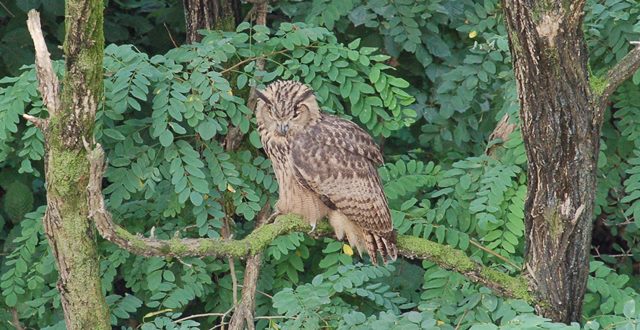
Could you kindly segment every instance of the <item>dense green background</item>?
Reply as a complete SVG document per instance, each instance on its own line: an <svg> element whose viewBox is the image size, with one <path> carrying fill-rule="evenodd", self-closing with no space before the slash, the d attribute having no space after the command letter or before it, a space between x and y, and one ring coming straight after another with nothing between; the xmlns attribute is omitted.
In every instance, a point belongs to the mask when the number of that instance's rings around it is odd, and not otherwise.
<svg viewBox="0 0 640 330"><path fill-rule="evenodd" d="M104 190L115 219L130 231L170 238L177 232L184 237L219 237L224 219L233 222L234 237L242 237L253 229L255 216L265 202L276 200L277 184L260 145L244 95L251 84L281 79L299 79L313 87L324 110L350 118L368 129L383 146L386 164L380 171L398 232L423 237L454 246L486 265L517 275L523 261L523 202L526 192L526 157L518 129L505 140L488 140L498 121L506 114L517 125L517 99L500 2L493 0L359 0L275 1L268 17L269 28L240 25L235 33L209 32L201 43L174 48L171 37L180 45L184 39L184 19L180 0L105 1L105 29L108 46L105 52L105 98L97 117L96 137L105 147L109 161ZM429 262L400 260L385 267L371 267L368 261L348 254L342 243L329 239L315 240L298 233L276 239L266 252L258 289L257 312L259 327L288 328L423 327L491 329L531 326L560 327L534 315L532 307L521 301L505 299ZM55 59L60 59L64 6L61 0L2 1L0 8L0 93L0 240L2 246L0 320L9 320L14 309L27 327L63 330L64 324L55 283L57 276L40 220L44 210L42 134L19 118L22 113L45 116L36 85L32 46L24 23L28 9L40 9L50 51ZM603 130L591 270L582 326L590 329L633 328L639 318L638 227L634 220L640 212L640 72L616 91ZM116 328L169 329L210 328L221 323L221 316L202 317L175 323L181 318L196 313L225 313L233 303L228 261L205 258L141 258L99 239L104 288ZM592 82L626 54L640 33L640 2L632 0L588 1L584 30L591 56ZM238 151L228 152L221 146L230 124L241 128L247 137ZM265 71L257 70L252 58L267 56ZM244 266L236 260L239 278ZM481 244L495 253L477 248Z"/></svg>

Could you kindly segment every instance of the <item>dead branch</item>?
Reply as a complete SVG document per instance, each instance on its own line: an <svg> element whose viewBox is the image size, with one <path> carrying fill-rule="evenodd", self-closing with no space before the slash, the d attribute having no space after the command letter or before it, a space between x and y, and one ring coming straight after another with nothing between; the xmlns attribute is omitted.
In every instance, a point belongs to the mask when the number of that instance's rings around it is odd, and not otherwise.
<svg viewBox="0 0 640 330"><path fill-rule="evenodd" d="M508 114L504 114L500 121L496 125L495 129L490 135L488 139L490 142L496 139L500 139L503 143L507 142L510 134L516 129L517 125L513 123L510 123L510 117ZM494 144L487 147L484 154L491 155L495 149L496 144Z"/></svg>
<svg viewBox="0 0 640 330"><path fill-rule="evenodd" d="M34 43L35 51L35 61L38 80L39 85L38 88L42 96L43 102L49 112L50 116L54 116L60 107L59 86L59 82L52 65L49 52L44 39L41 27L39 13L33 9L28 12L27 26Z"/></svg>
<svg viewBox="0 0 640 330"><path fill-rule="evenodd" d="M23 118L30 122L41 130L44 131L46 128L48 124L48 120L41 118L36 117L28 114L22 114Z"/></svg>

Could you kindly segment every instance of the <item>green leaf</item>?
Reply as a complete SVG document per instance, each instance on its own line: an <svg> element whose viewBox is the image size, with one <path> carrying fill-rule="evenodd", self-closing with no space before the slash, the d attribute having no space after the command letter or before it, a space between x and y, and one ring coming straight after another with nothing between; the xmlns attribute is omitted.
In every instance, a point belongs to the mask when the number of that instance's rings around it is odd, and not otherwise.
<svg viewBox="0 0 640 330"><path fill-rule="evenodd" d="M405 88L409 87L410 83L405 80L404 79L395 77L389 76L388 81L391 85L401 88Z"/></svg>
<svg viewBox="0 0 640 330"><path fill-rule="evenodd" d="M262 148L260 137L257 131L252 131L249 136L250 143L256 148Z"/></svg>
<svg viewBox="0 0 640 330"><path fill-rule="evenodd" d="M239 74L237 78L237 88L240 89L244 88L245 87L248 80L248 77L244 74Z"/></svg>
<svg viewBox="0 0 640 330"><path fill-rule="evenodd" d="M413 311L411 312L406 313L406 316L409 321L413 323L420 323L422 320L422 315L418 312Z"/></svg>
<svg viewBox="0 0 640 330"><path fill-rule="evenodd" d="M167 147L171 145L173 141L173 135L169 130L165 130L161 135L160 133L159 140L160 142L163 147Z"/></svg>
<svg viewBox="0 0 640 330"><path fill-rule="evenodd" d="M436 228L436 236L438 243L443 243L445 239L445 228L442 226L440 226Z"/></svg>
<svg viewBox="0 0 640 330"><path fill-rule="evenodd" d="M162 270L157 270L147 275L147 280L146 278L147 285L150 290L154 290L158 288L160 285L162 281Z"/></svg>
<svg viewBox="0 0 640 330"><path fill-rule="evenodd" d="M115 140L121 141L125 140L125 136L121 133L118 131L114 129L109 128L103 130L103 134Z"/></svg>
<svg viewBox="0 0 640 330"><path fill-rule="evenodd" d="M377 82L380 77L380 70L376 67L375 67L371 69L369 73L369 78L371 82L371 83L375 84Z"/></svg>
<svg viewBox="0 0 640 330"><path fill-rule="evenodd" d="M191 202L194 206L198 206L202 205L203 199L202 195L199 193L195 191L192 191L190 195L190 198Z"/></svg>
<svg viewBox="0 0 640 330"><path fill-rule="evenodd" d="M635 313L636 305L635 300L631 299L632 300L628 300L624 305L623 312L624 316L628 318L632 318L636 316L636 311Z"/></svg>
<svg viewBox="0 0 640 330"><path fill-rule="evenodd" d="M359 46L361 40L359 37L348 44L348 48L351 49L357 49Z"/></svg>
<svg viewBox="0 0 640 330"><path fill-rule="evenodd" d="M251 24L247 22L241 22L236 28L236 32L241 32L247 30L251 28Z"/></svg>
<svg viewBox="0 0 640 330"><path fill-rule="evenodd" d="M493 61L484 61L482 65L483 69L487 72L491 74L495 74L496 72L496 67Z"/></svg>
<svg viewBox="0 0 640 330"><path fill-rule="evenodd" d="M213 120L211 119L207 119L199 124L196 129L197 132L203 140L207 141L214 137L216 135L217 131L217 126Z"/></svg>
<svg viewBox="0 0 640 330"><path fill-rule="evenodd" d="M7 306L12 307L16 306L17 302L17 296L15 293L11 292L5 297L5 301L7 305Z"/></svg>
<svg viewBox="0 0 640 330"><path fill-rule="evenodd" d="M175 276L173 272L169 270L164 270L163 272L163 276L164 280L170 282L174 282L175 280Z"/></svg>

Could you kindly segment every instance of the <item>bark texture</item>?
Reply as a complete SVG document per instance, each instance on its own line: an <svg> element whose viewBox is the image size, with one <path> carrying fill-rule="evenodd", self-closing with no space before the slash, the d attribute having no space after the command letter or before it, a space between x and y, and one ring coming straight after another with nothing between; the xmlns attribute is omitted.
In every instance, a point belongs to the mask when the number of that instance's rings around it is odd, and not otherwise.
<svg viewBox="0 0 640 330"><path fill-rule="evenodd" d="M59 274L58 289L60 293L67 329L111 329L108 308L102 292L97 251L93 226L89 220L88 196L86 188L89 181L89 165L86 159L86 152L82 144L82 138L91 136L98 102L102 98L103 82L103 70L102 66L104 45L103 28L103 2L98 0L71 0L66 2L66 18L66 32L64 44L65 61L65 74L61 95L45 44L39 41L42 37L37 11L30 12L28 25L36 47L36 64L40 91L49 112L49 119L43 120L28 116L24 117L44 130L46 155L45 162L45 172L47 195L47 209L43 219L45 231L55 258Z"/></svg>
<svg viewBox="0 0 640 330"><path fill-rule="evenodd" d="M573 20L569 17L575 12L582 12L584 3L576 2L577 8L565 8L565 1L505 1L504 5L521 109L522 132L528 158L528 192L525 204L525 219L527 252L526 267L536 292L548 302L549 306L538 306L538 312L556 321L567 322L580 320L583 298L586 287L595 195L597 159L601 124L595 120L595 112L592 106L587 67L588 58L582 31L581 18Z"/></svg>
<svg viewBox="0 0 640 330"><path fill-rule="evenodd" d="M603 112L606 105L601 97L608 97L622 81L630 76L640 63L632 64L637 48L616 68L612 70L604 92L594 91L590 86L587 67L588 56L582 30L585 1L535 0L503 0L515 75L518 86L522 132L528 158L528 193L525 205L525 219L527 252L525 265L532 287L546 304L537 306L538 312L553 320L567 323L580 320L588 273L588 266L596 185L596 172Z"/></svg>
<svg viewBox="0 0 640 330"><path fill-rule="evenodd" d="M236 26L241 20L240 0L183 0L183 4L186 24L186 42L188 44L201 41L202 37L197 30L217 30L234 31Z"/></svg>

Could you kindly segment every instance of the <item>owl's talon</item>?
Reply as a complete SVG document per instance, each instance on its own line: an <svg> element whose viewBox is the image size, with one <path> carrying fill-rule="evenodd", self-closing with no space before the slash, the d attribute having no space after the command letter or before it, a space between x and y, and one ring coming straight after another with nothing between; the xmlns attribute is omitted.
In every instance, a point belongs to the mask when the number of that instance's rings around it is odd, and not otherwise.
<svg viewBox="0 0 640 330"><path fill-rule="evenodd" d="M311 228L312 228L308 233L308 234L312 234L315 230L316 228L316 224L311 224Z"/></svg>

